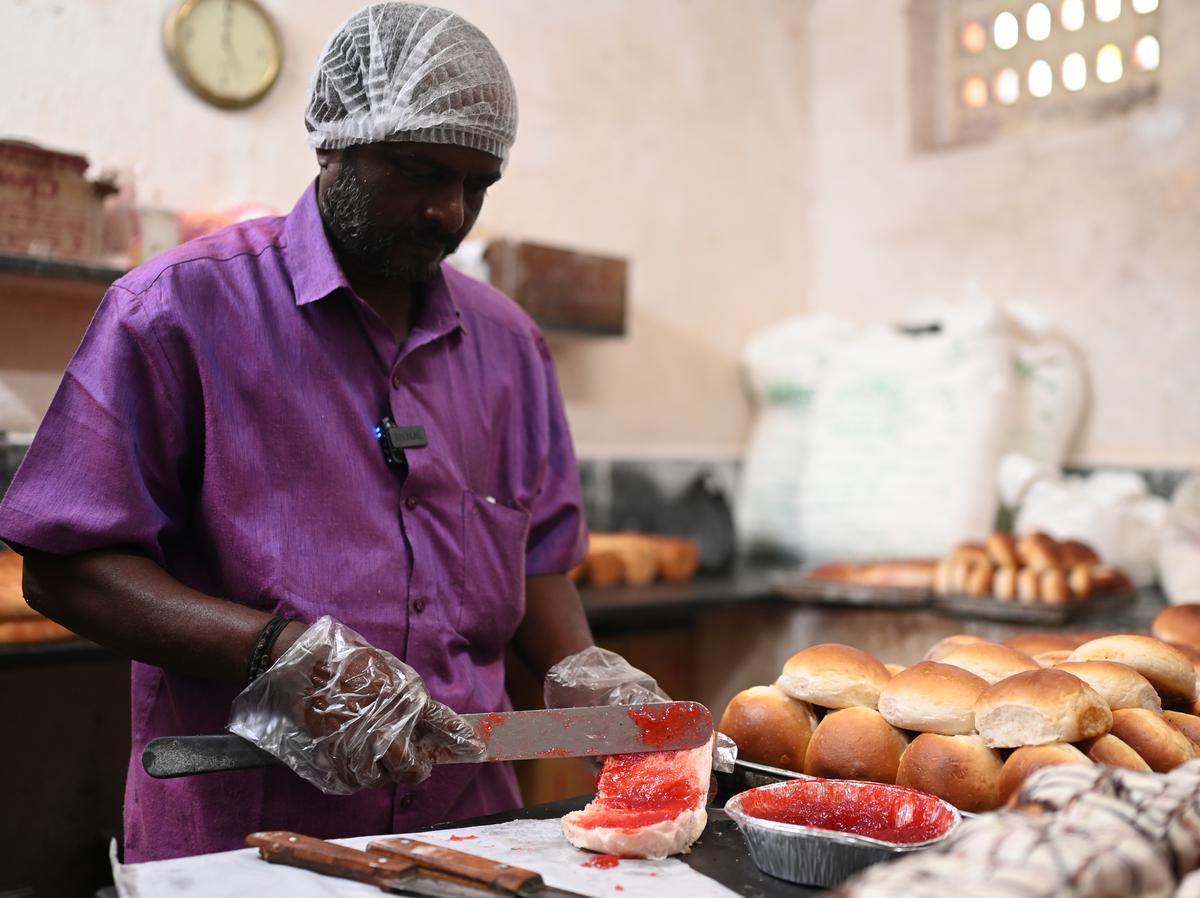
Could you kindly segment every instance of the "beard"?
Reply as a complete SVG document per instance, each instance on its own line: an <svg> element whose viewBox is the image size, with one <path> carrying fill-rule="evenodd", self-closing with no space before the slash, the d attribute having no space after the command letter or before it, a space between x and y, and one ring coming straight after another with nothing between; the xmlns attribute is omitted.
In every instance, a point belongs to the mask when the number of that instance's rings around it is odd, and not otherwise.
<svg viewBox="0 0 1200 898"><path fill-rule="evenodd" d="M347 155L335 180L324 193L317 192L322 218L344 267L360 272L375 280L409 285L426 283L439 269L441 258L426 262L405 262L397 258L396 249L410 243L423 244L439 243L445 246L444 255L451 255L462 241L455 235L448 235L437 227L380 228L374 221L370 208L370 197L358 176L352 157Z"/></svg>

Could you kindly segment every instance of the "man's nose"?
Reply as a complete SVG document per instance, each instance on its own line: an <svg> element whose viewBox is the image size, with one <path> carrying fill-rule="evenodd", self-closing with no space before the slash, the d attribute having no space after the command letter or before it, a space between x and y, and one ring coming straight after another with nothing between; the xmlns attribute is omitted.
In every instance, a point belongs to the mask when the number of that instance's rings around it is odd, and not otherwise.
<svg viewBox="0 0 1200 898"><path fill-rule="evenodd" d="M428 198L425 213L426 220L437 223L446 233L455 233L461 229L465 221L464 194L463 183L445 184Z"/></svg>

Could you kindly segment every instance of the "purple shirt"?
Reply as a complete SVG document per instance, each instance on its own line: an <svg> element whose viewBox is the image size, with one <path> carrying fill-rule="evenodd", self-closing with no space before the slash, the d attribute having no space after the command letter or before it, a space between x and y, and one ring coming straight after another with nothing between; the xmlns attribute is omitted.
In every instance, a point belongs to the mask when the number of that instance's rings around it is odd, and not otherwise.
<svg viewBox="0 0 1200 898"><path fill-rule="evenodd" d="M265 611L310 621L328 613L416 668L436 698L462 713L505 709L504 651L524 614L524 577L567 572L586 551L578 474L551 359L535 324L504 295L446 265L432 281L418 320L402 347L372 309L354 294L328 243L311 186L288 217L250 221L175 249L122 278L108 291L0 508L0 539L62 555L116 545L135 545L190 587ZM326 838L396 832L511 808L521 803L512 770L502 764L442 766L422 785L385 787L346 797L326 796L285 769L269 769L156 782L140 769L142 747L157 736L223 732L237 687L134 662L132 669L132 750L124 807L127 863L240 847L250 831L288 829ZM411 471L403 482L385 463L373 426L387 413L400 425L423 425L429 445L406 451Z"/></svg>

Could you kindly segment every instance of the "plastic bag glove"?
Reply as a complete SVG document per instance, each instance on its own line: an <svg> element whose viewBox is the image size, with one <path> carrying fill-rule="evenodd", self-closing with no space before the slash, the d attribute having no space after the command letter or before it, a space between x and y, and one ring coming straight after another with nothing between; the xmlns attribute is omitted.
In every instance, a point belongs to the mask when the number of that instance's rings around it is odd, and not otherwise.
<svg viewBox="0 0 1200 898"><path fill-rule="evenodd" d="M246 687L234 700L228 729L278 758L303 778L328 794L346 795L391 781L417 783L429 777L435 760L471 760L480 756L484 747L470 726L450 709L431 698L419 674L392 655L371 646L359 634L326 615L306 630L269 670Z"/></svg>
<svg viewBox="0 0 1200 898"><path fill-rule="evenodd" d="M544 683L544 700L547 708L555 708L637 704L672 701L653 677L628 663L621 655L594 645L561 660L547 672ZM718 732L713 768L725 772L733 771L738 746L728 737Z"/></svg>

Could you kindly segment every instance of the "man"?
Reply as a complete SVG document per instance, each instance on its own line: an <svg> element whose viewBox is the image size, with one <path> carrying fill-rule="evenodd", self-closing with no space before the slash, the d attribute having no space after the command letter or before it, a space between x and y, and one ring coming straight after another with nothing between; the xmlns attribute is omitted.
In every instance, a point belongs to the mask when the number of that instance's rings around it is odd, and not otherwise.
<svg viewBox="0 0 1200 898"><path fill-rule="evenodd" d="M0 536L26 555L25 592L31 606L132 659L132 749L125 805L126 862L236 848L250 830L293 829L324 837L393 832L514 807L520 799L508 765L430 765L437 753L470 757L478 744L456 713L504 709L503 653L510 640L539 675L566 657L586 670L595 652L577 593L565 574L586 551L577 471L550 356L533 323L500 293L442 264L475 223L488 189L499 180L516 130L516 101L507 70L486 36L454 14L422 6L382 2L354 14L330 40L313 78L305 120L320 172L288 217L252 221L180 247L125 276L109 290L0 509ZM282 757L301 777L279 768L164 781L149 780L138 763L144 746L155 736L218 733L228 725ZM389 463L375 434L385 415L408 435ZM639 677L618 659L613 684Z"/></svg>

